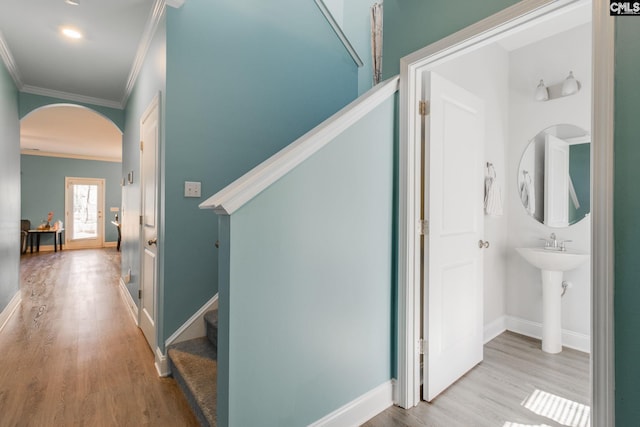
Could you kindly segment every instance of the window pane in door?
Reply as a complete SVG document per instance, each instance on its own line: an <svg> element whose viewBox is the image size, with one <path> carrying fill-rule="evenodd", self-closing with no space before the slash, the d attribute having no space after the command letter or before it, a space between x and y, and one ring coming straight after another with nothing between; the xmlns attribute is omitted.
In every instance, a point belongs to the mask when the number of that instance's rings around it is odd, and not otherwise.
<svg viewBox="0 0 640 427"><path fill-rule="evenodd" d="M74 184L73 187L73 234L72 239L88 239L97 237L98 225L98 185L82 185Z"/></svg>

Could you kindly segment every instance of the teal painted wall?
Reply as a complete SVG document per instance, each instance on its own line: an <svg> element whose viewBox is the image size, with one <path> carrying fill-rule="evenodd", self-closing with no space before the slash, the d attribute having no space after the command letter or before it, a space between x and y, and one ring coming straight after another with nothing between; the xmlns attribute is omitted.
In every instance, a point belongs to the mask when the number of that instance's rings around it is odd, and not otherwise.
<svg viewBox="0 0 640 427"><path fill-rule="evenodd" d="M578 201L580 204L580 208L576 209L573 203L569 200L569 222L572 223L584 218L590 211L590 144L577 144L570 146L570 150L569 159L570 157L569 173L572 180Z"/></svg>
<svg viewBox="0 0 640 427"><path fill-rule="evenodd" d="M384 26L383 79L399 74L400 59L405 56L440 39L472 24L518 2L514 0L484 0L480 1L458 0L384 0Z"/></svg>
<svg viewBox="0 0 640 427"><path fill-rule="evenodd" d="M640 146L637 141L640 134L640 122L637 117L640 106L640 87L637 80L640 67L640 25L637 19L624 17L616 19L615 118L615 179L614 206L615 240L615 347L616 425L623 426L637 425L640 418L640 388L637 380L640 376L640 340L637 335L640 324L640 264L638 260L638 242L640 238L640 228L638 224L638 212L640 212L640 193L637 188L640 177Z"/></svg>
<svg viewBox="0 0 640 427"><path fill-rule="evenodd" d="M163 115L164 111L166 70L165 66L166 56L166 22L164 16L159 23L142 66L141 70L125 109L125 130L123 135L122 178L126 177L129 171L133 172L133 183L127 183L122 189L122 233L121 256L122 277L126 275L127 270L131 268L131 281L126 285L134 301L138 303L137 293L140 287L140 263L139 216L141 212L140 173L140 118L151 103L154 97L160 94L160 114L161 118L160 127L160 176L162 177L163 164L164 124ZM158 288L157 337L162 336L163 308L162 273L160 273ZM163 236L163 216L160 212L159 243L160 267L162 271L162 260L161 255L165 242ZM160 198L163 203L161 180ZM164 340L156 339L159 343Z"/></svg>
<svg viewBox="0 0 640 427"><path fill-rule="evenodd" d="M220 331L229 330L219 343L219 371L228 371L228 389L220 384L218 414L222 413L230 426L302 426L311 423L391 379L391 330L393 219L394 98L391 97L329 144L232 215L228 223L221 220L223 252L230 251L229 271L221 264L220 307L229 307L229 311L220 312ZM228 401L228 409L219 407Z"/></svg>
<svg viewBox="0 0 640 427"><path fill-rule="evenodd" d="M19 290L20 218L20 169L18 99L18 93L13 82L2 61L0 61L0 313L4 309Z"/></svg>
<svg viewBox="0 0 640 427"><path fill-rule="evenodd" d="M48 211L54 211L54 221L61 220L65 222L64 214L65 208L65 177L90 178L98 178L105 179L105 242L115 242L117 238L117 229L109 222L115 218L108 208L113 207L120 208L121 198L120 178L121 174L121 163L89 160L27 155L21 155L21 219L30 219L33 229L46 219ZM41 244L53 245L52 235L42 236Z"/></svg>
<svg viewBox="0 0 640 427"><path fill-rule="evenodd" d="M257 0L213 2L204 0L189 0L180 9L167 9L167 98L164 167L165 177L164 298L172 303L166 305L163 341L217 292L217 219L211 212L198 209L198 204L227 185L319 123L357 96L357 68L328 25L313 1L286 0L262 1ZM202 181L202 198L183 198L184 181Z"/></svg>
<svg viewBox="0 0 640 427"><path fill-rule="evenodd" d="M19 94L19 116L21 120L23 118L28 114L35 110L46 106L60 104L70 104L83 106L95 111L111 121L122 131L124 130L124 110L106 107L85 103L67 100L59 98L51 97L21 92Z"/></svg>

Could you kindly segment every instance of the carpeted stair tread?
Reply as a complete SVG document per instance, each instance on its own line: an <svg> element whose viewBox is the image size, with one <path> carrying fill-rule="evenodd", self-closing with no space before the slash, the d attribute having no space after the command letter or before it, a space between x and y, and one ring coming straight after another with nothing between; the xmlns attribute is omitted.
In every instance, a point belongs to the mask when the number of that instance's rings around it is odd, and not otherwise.
<svg viewBox="0 0 640 427"><path fill-rule="evenodd" d="M216 353L206 338L199 338L171 346L168 352L174 376L178 382L183 388L188 400L196 405L194 410L202 425L216 427L216 402L217 362L211 355Z"/></svg>
<svg viewBox="0 0 640 427"><path fill-rule="evenodd" d="M205 321L212 325L217 327L218 323L218 310L216 309L214 310L208 311L204 316Z"/></svg>
<svg viewBox="0 0 640 427"><path fill-rule="evenodd" d="M173 349L192 354L204 357L211 359L217 359L217 353L216 349L212 343L211 344L206 337L202 337L189 340L175 344L169 346L169 350Z"/></svg>
<svg viewBox="0 0 640 427"><path fill-rule="evenodd" d="M205 321L206 335L209 340L214 346L217 350L218 321L218 310L216 309L205 313L204 318Z"/></svg>

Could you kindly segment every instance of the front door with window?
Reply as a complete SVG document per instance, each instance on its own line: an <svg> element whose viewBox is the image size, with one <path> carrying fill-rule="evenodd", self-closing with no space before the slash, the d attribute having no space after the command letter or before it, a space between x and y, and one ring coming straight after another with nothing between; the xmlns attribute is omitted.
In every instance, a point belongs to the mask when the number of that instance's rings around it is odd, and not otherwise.
<svg viewBox="0 0 640 427"><path fill-rule="evenodd" d="M90 178L74 178L66 177L65 182L65 243L68 248L102 248L104 243L104 179Z"/></svg>

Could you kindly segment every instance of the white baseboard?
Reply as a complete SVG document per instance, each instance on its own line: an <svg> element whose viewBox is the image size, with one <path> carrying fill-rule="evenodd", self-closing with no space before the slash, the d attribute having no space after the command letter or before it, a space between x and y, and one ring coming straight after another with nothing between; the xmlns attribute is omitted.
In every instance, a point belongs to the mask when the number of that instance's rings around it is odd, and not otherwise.
<svg viewBox="0 0 640 427"><path fill-rule="evenodd" d="M393 404L394 387L395 381L389 380L336 410L317 421L309 425L309 427L333 427L358 426L375 416L389 407Z"/></svg>
<svg viewBox="0 0 640 427"><path fill-rule="evenodd" d="M113 248L117 247L117 242L113 241L115 242L103 242L103 247L106 248Z"/></svg>
<svg viewBox="0 0 640 427"><path fill-rule="evenodd" d="M542 324L524 319L519 318L512 316L507 316L507 329L516 333L538 339L542 339ZM562 344L563 346L587 353L590 353L590 337L587 335L563 329L561 333Z"/></svg>
<svg viewBox="0 0 640 427"><path fill-rule="evenodd" d="M171 373L169 369L168 361L166 355L163 354L160 349L156 347L154 354L155 354L155 366L158 373L160 377L167 377Z"/></svg>
<svg viewBox="0 0 640 427"><path fill-rule="evenodd" d="M484 344L485 344L492 340L507 330L507 316L503 315L494 320L488 324L484 325Z"/></svg>
<svg viewBox="0 0 640 427"><path fill-rule="evenodd" d="M165 347L170 345L188 340L205 336L206 334L204 319L204 315L211 310L217 308L218 304L218 295L217 293L208 301L175 332L165 341Z"/></svg>
<svg viewBox="0 0 640 427"><path fill-rule="evenodd" d="M21 301L21 295L20 291L18 291L3 310L0 313L0 332L1 332L15 311L20 305Z"/></svg>
<svg viewBox="0 0 640 427"><path fill-rule="evenodd" d="M122 277L120 277L119 282L119 286L120 294L128 308L131 315L133 319L135 324L138 325L138 307L128 290Z"/></svg>

